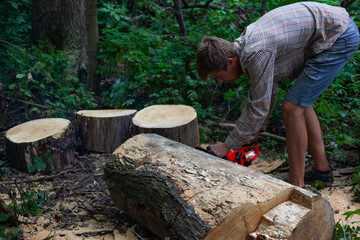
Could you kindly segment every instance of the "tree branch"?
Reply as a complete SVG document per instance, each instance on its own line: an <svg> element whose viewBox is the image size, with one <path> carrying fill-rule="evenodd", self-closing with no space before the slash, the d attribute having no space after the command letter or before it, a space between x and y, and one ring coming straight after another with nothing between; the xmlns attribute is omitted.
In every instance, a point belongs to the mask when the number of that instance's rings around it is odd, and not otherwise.
<svg viewBox="0 0 360 240"><path fill-rule="evenodd" d="M183 36L186 36L186 30L184 22L183 13L182 15L182 10L180 2L180 0L174 0L174 5L175 15L178 22L180 28L180 32L181 32Z"/></svg>
<svg viewBox="0 0 360 240"><path fill-rule="evenodd" d="M284 137L273 134L266 132L260 132L259 134L260 136L269 137L280 141L286 143L286 138ZM212 126L215 126L223 128L234 128L235 126L235 124L225 123L220 123L208 122L206 123Z"/></svg>
<svg viewBox="0 0 360 240"><path fill-rule="evenodd" d="M7 97L8 100L11 100L20 102L34 106L45 109L50 110L48 109L52 109L49 106L45 105L43 105L31 102L30 101L26 101L14 98Z"/></svg>

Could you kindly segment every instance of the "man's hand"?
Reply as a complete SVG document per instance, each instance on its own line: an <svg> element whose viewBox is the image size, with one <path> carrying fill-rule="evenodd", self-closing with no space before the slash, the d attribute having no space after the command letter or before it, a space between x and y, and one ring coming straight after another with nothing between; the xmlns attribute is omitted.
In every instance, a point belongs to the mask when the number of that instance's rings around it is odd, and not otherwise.
<svg viewBox="0 0 360 240"><path fill-rule="evenodd" d="M223 157L227 155L227 154L230 150L230 148L223 142L216 142L215 144L211 145L210 146L210 150L217 156L222 158Z"/></svg>

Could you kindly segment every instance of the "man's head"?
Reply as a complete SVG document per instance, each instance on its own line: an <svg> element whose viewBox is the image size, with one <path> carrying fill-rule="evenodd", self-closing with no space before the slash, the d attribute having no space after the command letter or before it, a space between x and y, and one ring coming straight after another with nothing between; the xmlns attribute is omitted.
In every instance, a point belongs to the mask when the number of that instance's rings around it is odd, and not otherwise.
<svg viewBox="0 0 360 240"><path fill-rule="evenodd" d="M197 72L201 79L205 81L209 75L214 78L220 83L225 82L235 81L239 77L240 73L240 68L238 56L235 49L234 45L230 42L220 38L214 37L205 37L200 44L197 51L196 56L196 60Z"/></svg>

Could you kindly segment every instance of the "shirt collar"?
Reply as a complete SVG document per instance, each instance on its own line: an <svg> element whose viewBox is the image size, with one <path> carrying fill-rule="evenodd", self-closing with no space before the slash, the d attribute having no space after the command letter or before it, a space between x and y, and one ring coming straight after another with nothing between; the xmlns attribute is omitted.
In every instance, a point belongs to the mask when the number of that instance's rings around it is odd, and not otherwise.
<svg viewBox="0 0 360 240"><path fill-rule="evenodd" d="M238 55L240 56L242 52L242 51L244 48L244 36L241 36L235 40L234 43L235 48Z"/></svg>

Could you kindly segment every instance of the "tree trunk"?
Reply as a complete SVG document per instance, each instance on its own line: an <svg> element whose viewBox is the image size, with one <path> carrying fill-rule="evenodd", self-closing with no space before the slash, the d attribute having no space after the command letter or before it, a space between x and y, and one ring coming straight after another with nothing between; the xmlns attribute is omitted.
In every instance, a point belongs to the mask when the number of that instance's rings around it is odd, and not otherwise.
<svg viewBox="0 0 360 240"><path fill-rule="evenodd" d="M86 0L86 14L87 26L88 48L88 63L89 61L88 68L88 89L96 93L100 92L99 91L99 79L96 73L98 64L97 57L99 49L98 41L99 41L98 27L97 16L97 11L96 0Z"/></svg>
<svg viewBox="0 0 360 240"><path fill-rule="evenodd" d="M184 22L183 14L181 6L180 0L174 0L174 5L175 15L179 25L180 31L182 34L182 35L186 37L186 30Z"/></svg>
<svg viewBox="0 0 360 240"><path fill-rule="evenodd" d="M111 156L105 167L105 178L111 196L116 205L139 223L148 228L162 239L210 239L215 240L242 239L302 239L325 240L332 239L335 224L332 210L330 204L323 198L313 193L253 170L216 157L177 142L165 138L155 134L141 134L130 139L121 145Z"/></svg>
<svg viewBox="0 0 360 240"><path fill-rule="evenodd" d="M354 0L342 0L340 4L340 6L346 9L352 4L356 1Z"/></svg>
<svg viewBox="0 0 360 240"><path fill-rule="evenodd" d="M60 118L46 118L31 121L18 125L10 129L5 133L6 147L6 153L12 167L24 172L30 172L28 169L37 164L35 158L41 159L46 165L45 173L54 170L62 170L75 162L74 154L77 144L76 133L69 120Z"/></svg>
<svg viewBox="0 0 360 240"><path fill-rule="evenodd" d="M200 141L198 123L197 114L194 108L184 105L154 105L139 111L134 117L132 121L132 131L133 135L144 133L155 133L181 143L194 147L200 146Z"/></svg>
<svg viewBox="0 0 360 240"><path fill-rule="evenodd" d="M7 105L2 83L0 81L0 125L3 125L5 123L6 119L7 111L6 107Z"/></svg>
<svg viewBox="0 0 360 240"><path fill-rule="evenodd" d="M63 50L70 57L69 64L70 66L68 70L70 75L79 77L81 82L86 83L87 79L87 67L88 63L87 52L86 15L85 17L85 0L32 0L32 38L33 44L37 44L39 40L42 41L49 41L58 50Z"/></svg>
<svg viewBox="0 0 360 240"><path fill-rule="evenodd" d="M124 110L116 109L114 110L85 110L77 112L77 120L79 125L81 142L84 149L92 151L101 152L111 153L125 141L131 137L130 127L132 119L136 112L136 110Z"/></svg>
<svg viewBox="0 0 360 240"><path fill-rule="evenodd" d="M262 0L261 12L261 16L262 15L266 14L266 8L267 0Z"/></svg>
<svg viewBox="0 0 360 240"><path fill-rule="evenodd" d="M131 13L131 17L134 18L136 14L136 12L137 0L131 0L127 1L127 7L130 13Z"/></svg>

